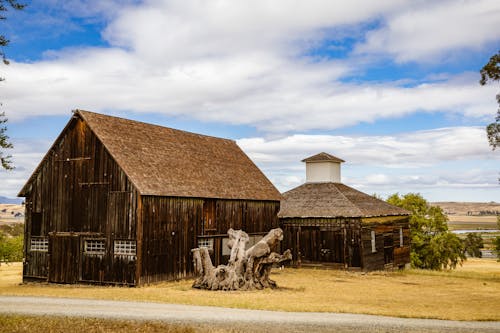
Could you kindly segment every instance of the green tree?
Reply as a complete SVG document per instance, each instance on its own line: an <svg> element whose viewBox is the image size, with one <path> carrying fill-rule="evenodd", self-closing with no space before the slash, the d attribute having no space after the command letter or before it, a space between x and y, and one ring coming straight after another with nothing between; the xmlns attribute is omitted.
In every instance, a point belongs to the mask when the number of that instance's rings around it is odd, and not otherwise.
<svg viewBox="0 0 500 333"><path fill-rule="evenodd" d="M14 169L13 168L11 159L11 155L5 155L3 150L13 148L13 145L9 142L9 138L6 133L7 129L8 128L4 125L7 121L7 119L4 112L1 112L0 115L0 166L5 169L8 170Z"/></svg>
<svg viewBox="0 0 500 333"><path fill-rule="evenodd" d="M500 262L500 236L497 236L493 241L493 249L494 253L496 253L498 259Z"/></svg>
<svg viewBox="0 0 500 333"><path fill-rule="evenodd" d="M461 240L454 234L449 232L447 224L448 219L441 208L436 206L430 206L428 202L419 194L413 193L409 193L403 196L396 193L390 196L387 200L388 203L395 205L410 211L412 213L410 217L411 253L410 252L412 266L416 268L439 270L442 269L453 269L465 259L464 246Z"/></svg>
<svg viewBox="0 0 500 333"><path fill-rule="evenodd" d="M467 235L465 239L464 240L464 245L465 251L469 256L481 258L482 256L481 250L484 246L484 242L483 239L479 233L467 233Z"/></svg>
<svg viewBox="0 0 500 333"><path fill-rule="evenodd" d="M481 78L479 82L482 85L486 85L488 81L492 81L496 82L500 81L500 50L498 53L493 55L490 59L486 65L484 65L480 71ZM496 99L499 106L494 122L488 125L486 129L488 141L493 150L499 146L500 146L500 93L496 94Z"/></svg>
<svg viewBox="0 0 500 333"><path fill-rule="evenodd" d="M7 119L3 111L0 115L0 167L8 170L13 169L12 163L10 155L5 154L5 149L13 148L6 133L7 129L6 125ZM16 0L0 0L0 20L5 21L7 18L5 14L9 9L20 10L24 9L26 5L20 3ZM0 56L4 64L8 66L9 62L7 59L4 49L10 42L5 35L1 34L0 37ZM3 81L5 79L0 77L0 81Z"/></svg>
<svg viewBox="0 0 500 333"><path fill-rule="evenodd" d="M22 261L23 257L23 235L20 235L13 237L4 233L0 231L0 263L3 262L7 263L10 262L15 262Z"/></svg>

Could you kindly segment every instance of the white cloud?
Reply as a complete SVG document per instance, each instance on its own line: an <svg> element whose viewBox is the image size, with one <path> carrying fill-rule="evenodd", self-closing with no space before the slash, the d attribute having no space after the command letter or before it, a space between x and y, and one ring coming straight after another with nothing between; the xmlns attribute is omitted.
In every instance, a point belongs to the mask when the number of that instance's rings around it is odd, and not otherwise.
<svg viewBox="0 0 500 333"><path fill-rule="evenodd" d="M7 153L13 156L12 161L15 167L15 170L8 170L0 169L0 196L11 197L16 197L24 184L25 184L48 150L51 144L51 142L47 140L21 140L11 139L15 147L11 150L7 151Z"/></svg>
<svg viewBox="0 0 500 333"><path fill-rule="evenodd" d="M278 139L250 138L238 140L238 144L254 159L263 163L290 162L297 161L314 154L323 151L336 155L352 164L359 165L374 165L388 167L416 167L432 165L443 161L447 161L500 159L499 155L488 147L484 128L478 127L454 127L404 133L397 135L365 136L311 135L296 134Z"/></svg>
<svg viewBox="0 0 500 333"><path fill-rule="evenodd" d="M500 2L496 0L466 0L464 1L442 1L420 2L415 4L406 10L396 12L388 16L381 28L374 30L367 34L365 42L358 45L356 49L356 53L379 53L393 55L397 61L402 62L408 61L425 62L437 57L449 56L451 51L472 49L476 50L488 43L498 41L498 26L500 18Z"/></svg>
<svg viewBox="0 0 500 333"><path fill-rule="evenodd" d="M487 145L484 128L474 127L457 127L404 133L399 135L371 136L295 135L278 139L250 138L238 140L238 144L264 171L282 192L299 185L305 181L305 168L301 160L318 152L325 151L346 160L342 170L343 182L368 193L376 193L386 195L397 192L422 192L428 194L434 200L445 200L446 196L440 196L441 192L463 198L468 195L474 200L474 194L476 190L485 191L490 196L488 200L500 195L500 187L497 182L500 157L496 152L491 151Z"/></svg>
<svg viewBox="0 0 500 333"><path fill-rule="evenodd" d="M405 133L393 136L367 136L293 135L277 139L249 138L238 140L238 144L282 192L305 182L305 167L301 160L322 151L331 153L346 160L342 169L343 182L369 194L376 193L385 196L394 193L421 192L432 200L465 200L469 196L469 201L494 200L500 196L500 187L497 182L500 155L488 148L483 128L471 127L458 127ZM52 143L48 140L23 140L15 139L12 153L16 167L14 171L0 170L0 196L15 197L47 151Z"/></svg>
<svg viewBox="0 0 500 333"><path fill-rule="evenodd" d="M330 1L254 1L250 3L237 1L151 1L141 4L123 6L134 1L114 1L104 4L88 0L96 8L82 16L103 12L114 12L103 34L112 46L107 48L73 48L48 52L45 60L32 63L13 63L4 70L8 80L2 88L2 101L6 111L12 121L35 115L67 114L68 110L79 108L104 112L111 110L160 113L206 121L253 126L261 131L281 134L314 129L334 129L384 118L395 118L418 112L448 112L467 117L490 118L495 109L495 86L479 87L477 73L458 75L406 87L401 82L379 83L344 83L341 79L368 64L363 59L323 60L306 56L309 50L326 39L336 39L331 31L356 30L359 24L388 17L389 22L405 13L408 1L351 1L347 4ZM424 2L412 3L417 20L426 7L435 8ZM72 1L65 5L77 10L80 3ZM448 3L454 13L456 4Z"/></svg>
<svg viewBox="0 0 500 333"><path fill-rule="evenodd" d="M206 60L182 64L155 70L129 53L116 49L90 49L82 51L68 51L56 59L32 64L13 63L7 69L8 82L3 89L5 110L12 120L24 118L34 115L65 114L71 109L80 108L97 111L110 110L133 110L137 112L155 112L171 115L187 115L194 119L232 124L241 124L253 126L262 131L283 133L313 129L333 129L384 118L397 118L416 112L448 112L469 117L490 118L495 108L494 96L496 91L494 86L480 87L474 75L456 77L444 82L431 83L408 87L391 84L351 84L335 82L349 68L332 62L309 63L302 61L287 61L268 54L242 56L237 58Z"/></svg>

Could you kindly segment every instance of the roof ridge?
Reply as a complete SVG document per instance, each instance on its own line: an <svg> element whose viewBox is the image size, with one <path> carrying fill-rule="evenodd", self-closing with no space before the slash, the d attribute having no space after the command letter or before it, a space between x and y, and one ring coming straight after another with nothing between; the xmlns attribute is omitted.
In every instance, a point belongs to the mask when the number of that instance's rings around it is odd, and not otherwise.
<svg viewBox="0 0 500 333"><path fill-rule="evenodd" d="M350 188L350 187L342 183L338 182L332 182L332 184L334 184L336 189L341 195L344 198L353 206L356 208L359 213L359 214L363 214L363 213L360 208L347 197L345 195L336 185L339 184L346 186Z"/></svg>
<svg viewBox="0 0 500 333"><path fill-rule="evenodd" d="M130 119L123 117L111 115L85 110L80 109L76 109L72 112L81 114L84 113L88 113L106 117L111 118L119 119L128 122L132 122L142 124L144 125L157 127L171 130L177 132L181 132L186 134L205 137L210 138L227 141L236 142L236 140L225 138L217 137L212 135L202 134L185 130L175 128L161 125L152 123L148 123L143 121L138 120Z"/></svg>

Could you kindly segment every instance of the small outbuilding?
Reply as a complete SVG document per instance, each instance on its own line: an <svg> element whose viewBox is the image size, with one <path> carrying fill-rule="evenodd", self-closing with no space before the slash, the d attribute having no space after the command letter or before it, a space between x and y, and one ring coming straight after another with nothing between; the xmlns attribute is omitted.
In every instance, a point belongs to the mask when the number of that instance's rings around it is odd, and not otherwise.
<svg viewBox="0 0 500 333"><path fill-rule="evenodd" d="M244 229L250 236L250 246L273 228L278 227L278 213L281 194L234 141L202 135L81 110L77 110L18 195L26 198L25 231L23 281L38 280L59 283L103 283L137 285L192 276L193 272L191 249L201 246L209 248L214 264L220 264L229 253L223 244L228 242L227 229Z"/></svg>
<svg viewBox="0 0 500 333"><path fill-rule="evenodd" d="M295 265L322 265L346 269L358 269L366 271L406 267L410 262L410 245L409 212L341 183L341 159L324 152L302 160L306 165L306 183L284 193L279 214L280 224L284 232L284 241L283 248L291 248Z"/></svg>

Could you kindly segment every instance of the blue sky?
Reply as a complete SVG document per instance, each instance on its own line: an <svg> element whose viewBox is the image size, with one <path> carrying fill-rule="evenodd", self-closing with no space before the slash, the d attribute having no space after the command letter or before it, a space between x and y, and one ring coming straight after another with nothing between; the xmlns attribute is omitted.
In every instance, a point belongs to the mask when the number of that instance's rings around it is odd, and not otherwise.
<svg viewBox="0 0 500 333"><path fill-rule="evenodd" d="M302 158L324 151L346 160L342 170L343 182L367 193L376 193L384 197L393 193L419 192L432 201L500 201L500 152L488 148L484 127L493 120L496 110L495 95L500 89L498 84L480 87L478 71L500 47L500 4L497 0L461 1L404 1L400 0L335 2L326 0L218 1L47 0L42 2L28 1L28 6L23 12L8 12L6 21L0 23L11 44L5 51L12 63L0 72L7 80L0 83L2 108L9 118L8 132L15 147L11 152L16 169L10 172L0 170L0 196L14 197L70 118L72 109L79 108L235 140L282 192L299 185L306 179Z"/></svg>

